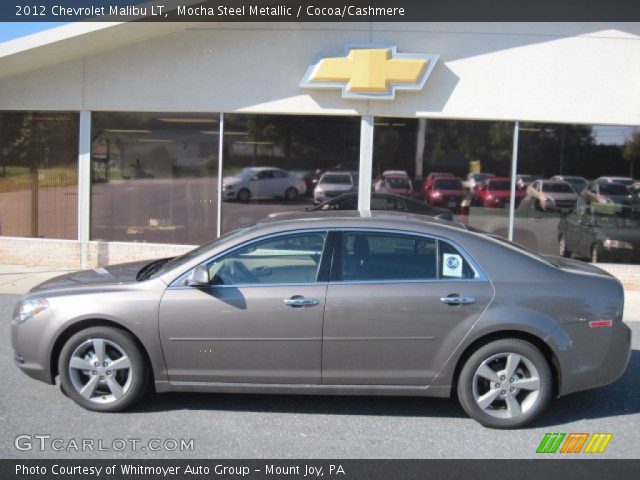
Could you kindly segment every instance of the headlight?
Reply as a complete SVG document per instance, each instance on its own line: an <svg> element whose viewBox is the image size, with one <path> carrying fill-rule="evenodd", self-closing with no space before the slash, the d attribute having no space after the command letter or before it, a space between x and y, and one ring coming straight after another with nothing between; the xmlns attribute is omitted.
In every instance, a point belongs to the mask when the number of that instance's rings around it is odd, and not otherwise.
<svg viewBox="0 0 640 480"><path fill-rule="evenodd" d="M38 316L49 307L48 301L44 298L34 298L23 301L18 311L13 320L15 324L20 324L25 322L30 319Z"/></svg>
<svg viewBox="0 0 640 480"><path fill-rule="evenodd" d="M323 193L323 189L319 186L316 186L315 189L315 193L319 194Z"/></svg>
<svg viewBox="0 0 640 480"><path fill-rule="evenodd" d="M631 243L624 241L614 240L608 239L606 240L605 240L603 244L605 248L630 249L634 249Z"/></svg>
<svg viewBox="0 0 640 480"><path fill-rule="evenodd" d="M230 185L226 184L228 185L223 185L223 190L233 190L234 186L235 185Z"/></svg>

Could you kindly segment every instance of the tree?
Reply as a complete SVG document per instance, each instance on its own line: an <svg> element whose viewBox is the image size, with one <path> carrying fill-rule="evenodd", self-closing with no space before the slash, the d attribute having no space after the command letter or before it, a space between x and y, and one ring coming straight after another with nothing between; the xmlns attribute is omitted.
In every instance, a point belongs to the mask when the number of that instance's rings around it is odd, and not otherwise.
<svg viewBox="0 0 640 480"><path fill-rule="evenodd" d="M623 150L623 157L629 164L629 174L632 178L634 175L634 169L635 163L640 160L640 131L635 131L631 136L631 138L625 142Z"/></svg>

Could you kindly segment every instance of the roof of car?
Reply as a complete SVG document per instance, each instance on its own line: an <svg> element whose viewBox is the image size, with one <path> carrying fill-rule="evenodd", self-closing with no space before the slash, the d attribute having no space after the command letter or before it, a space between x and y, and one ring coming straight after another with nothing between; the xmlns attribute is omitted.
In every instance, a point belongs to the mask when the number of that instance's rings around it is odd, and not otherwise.
<svg viewBox="0 0 640 480"><path fill-rule="evenodd" d="M264 218L258 222L257 227L276 224L287 224L294 223L299 227L319 225L323 227L339 227L350 226L357 227L364 226L373 228L380 227L399 227L401 223L404 228L414 226L418 228L428 225L451 228L458 230L467 230L464 225L421 215L404 212L386 211L331 210L325 211L282 212L276 216Z"/></svg>
<svg viewBox="0 0 640 480"><path fill-rule="evenodd" d="M276 167L256 166L252 166L250 167L246 167L243 169L248 170L258 171L277 170L281 170L281 169Z"/></svg>

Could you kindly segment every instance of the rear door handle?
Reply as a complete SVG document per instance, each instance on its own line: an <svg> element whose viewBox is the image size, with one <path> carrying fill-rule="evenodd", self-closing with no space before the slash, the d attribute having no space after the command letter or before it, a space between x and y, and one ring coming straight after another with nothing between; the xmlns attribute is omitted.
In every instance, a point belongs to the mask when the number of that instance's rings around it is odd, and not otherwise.
<svg viewBox="0 0 640 480"><path fill-rule="evenodd" d="M476 302L475 297L469 296L462 296L455 294L451 294L451 295L440 298L440 301L446 304L454 306L455 305L463 305L472 304Z"/></svg>
<svg viewBox="0 0 640 480"><path fill-rule="evenodd" d="M295 308L306 307L314 306L319 305L320 301L318 298L305 297L297 295L290 298L286 298L283 300L284 304Z"/></svg>

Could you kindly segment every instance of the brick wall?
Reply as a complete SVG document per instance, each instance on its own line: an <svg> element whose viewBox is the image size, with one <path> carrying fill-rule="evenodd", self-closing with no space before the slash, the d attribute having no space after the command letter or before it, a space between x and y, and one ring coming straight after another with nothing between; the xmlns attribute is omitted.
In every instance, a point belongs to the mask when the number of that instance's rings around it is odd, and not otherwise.
<svg viewBox="0 0 640 480"><path fill-rule="evenodd" d="M39 239L27 238L0 237L0 264L6 264L42 266L77 269L81 268L81 259L82 251L80 242L72 240ZM167 257L179 255L193 248L193 246L137 243L106 242L93 241L88 244L87 254L88 266L92 268L100 266L144 259Z"/></svg>

